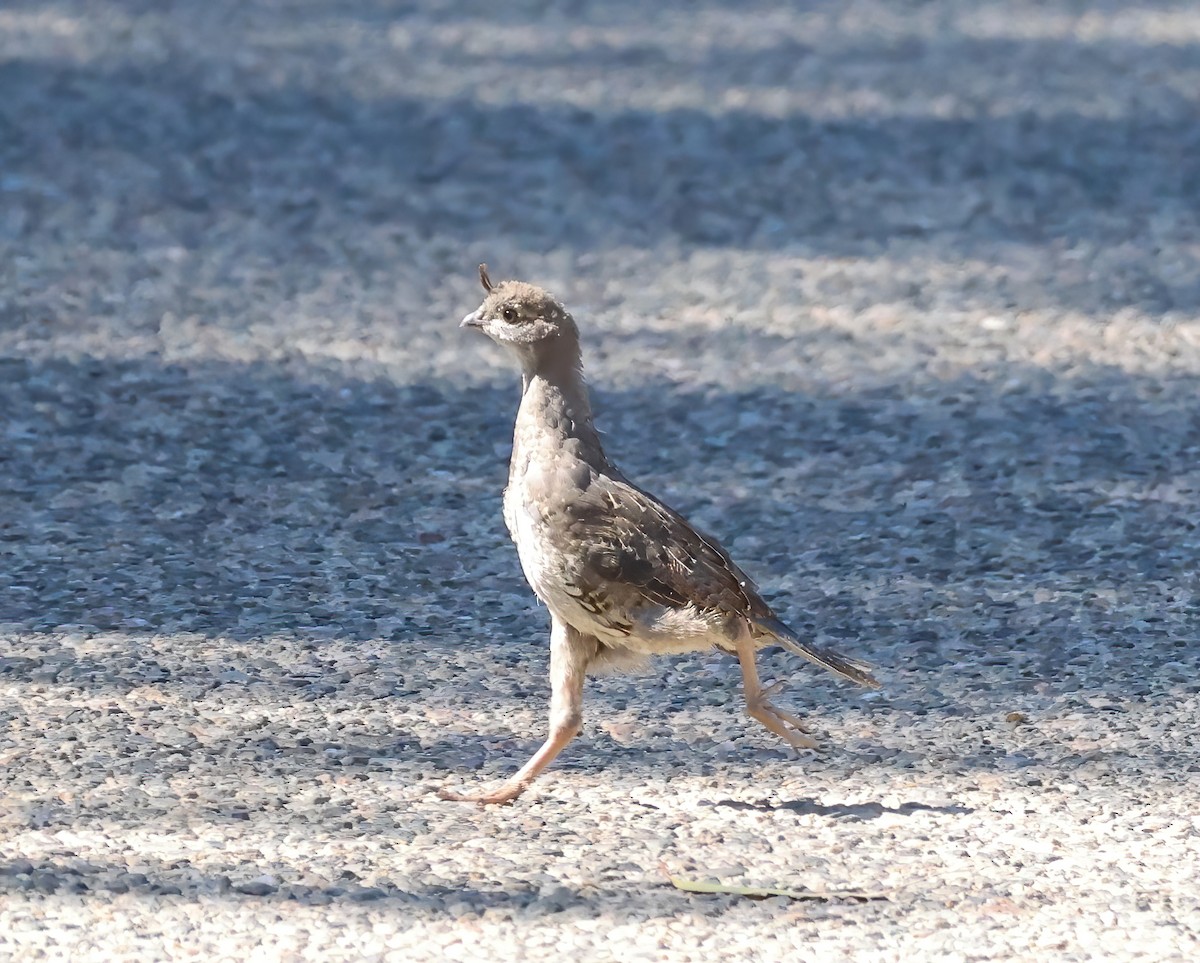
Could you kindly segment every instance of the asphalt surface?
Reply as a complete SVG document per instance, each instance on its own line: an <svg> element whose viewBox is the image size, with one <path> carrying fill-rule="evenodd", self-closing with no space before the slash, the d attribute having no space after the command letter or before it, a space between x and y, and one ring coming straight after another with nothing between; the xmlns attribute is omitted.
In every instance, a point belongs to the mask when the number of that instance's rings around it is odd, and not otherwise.
<svg viewBox="0 0 1200 963"><path fill-rule="evenodd" d="M561 959L1194 960L1200 947L1200 407L1200 12L1188 3L661 3L172 2L10 0L0 13L0 955L14 959ZM589 683L584 734L514 807L488 810L440 801L434 791L501 780L527 759L545 731L547 617L524 585L499 512L518 377L495 346L455 326L479 301L476 263L552 288L576 314L609 452L627 473L718 535L795 627L878 665L883 692L857 692L776 651L763 658L765 677L792 680L779 702L808 717L825 748L795 756L742 712L736 664L716 656L663 659L648 674ZM812 899L684 892L676 881L781 889Z"/></svg>

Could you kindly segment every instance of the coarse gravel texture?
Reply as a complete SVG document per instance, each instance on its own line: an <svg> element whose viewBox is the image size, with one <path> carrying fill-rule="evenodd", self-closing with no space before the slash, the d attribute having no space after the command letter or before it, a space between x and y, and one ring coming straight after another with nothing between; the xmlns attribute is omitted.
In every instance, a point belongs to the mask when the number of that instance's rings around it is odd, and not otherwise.
<svg viewBox="0 0 1200 963"><path fill-rule="evenodd" d="M1200 11L1187 2L662 2L485 3L367 0L5 0L0 23L0 958L114 961L194 957L206 960L1193 960L1200 950ZM590 682L585 733L514 807L488 810L440 801L433 791L503 779L527 758L545 731L547 617L524 585L499 512L518 380L505 356L455 323L480 300L475 264L556 290L580 319L601 423L618 464L721 537L796 628L878 664L884 691L859 693L773 650L763 675L794 680L780 702L809 716L826 749L796 757L742 713L736 665L715 656L663 660L647 675ZM873 898L790 901L676 891L665 874L732 884L862 893Z"/></svg>

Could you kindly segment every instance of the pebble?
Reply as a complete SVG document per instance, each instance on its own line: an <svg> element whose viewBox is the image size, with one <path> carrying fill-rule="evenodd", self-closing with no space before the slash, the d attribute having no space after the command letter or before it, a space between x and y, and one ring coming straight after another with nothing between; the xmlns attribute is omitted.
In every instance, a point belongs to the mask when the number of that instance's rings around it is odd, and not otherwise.
<svg viewBox="0 0 1200 963"><path fill-rule="evenodd" d="M255 896L263 896L276 892L279 887L279 880L269 875L263 875L242 884L238 884L233 887L236 891L246 895Z"/></svg>

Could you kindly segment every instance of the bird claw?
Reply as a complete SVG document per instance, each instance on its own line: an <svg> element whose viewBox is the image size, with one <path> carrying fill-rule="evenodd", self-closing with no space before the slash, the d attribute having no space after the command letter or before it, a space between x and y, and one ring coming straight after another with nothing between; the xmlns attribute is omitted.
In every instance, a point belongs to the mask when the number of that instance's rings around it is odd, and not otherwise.
<svg viewBox="0 0 1200 963"><path fill-rule="evenodd" d="M764 697L766 689L762 695L748 706L749 714L769 730L785 741L794 749L815 749L819 744L806 734L806 729L803 723L797 716L777 708Z"/></svg>
<svg viewBox="0 0 1200 963"><path fill-rule="evenodd" d="M501 788L489 793L457 793L443 787L437 790L438 797L444 800L458 802L475 802L482 806L493 805L511 805L523 790L524 786L511 787L503 786Z"/></svg>

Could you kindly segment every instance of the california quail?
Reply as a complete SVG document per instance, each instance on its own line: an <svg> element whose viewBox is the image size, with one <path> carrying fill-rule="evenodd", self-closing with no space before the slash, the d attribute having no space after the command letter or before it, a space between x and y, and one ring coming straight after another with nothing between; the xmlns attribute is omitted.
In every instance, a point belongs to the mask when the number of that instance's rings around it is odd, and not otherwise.
<svg viewBox="0 0 1200 963"><path fill-rule="evenodd" d="M758 680L756 650L776 643L860 685L878 687L866 664L801 640L773 612L752 583L713 538L694 529L679 514L629 481L607 458L593 423L587 386L582 375L578 329L570 313L545 290L520 281L492 284L484 264L479 275L487 294L481 306L463 319L460 325L478 329L514 353L522 366L523 390L516 422L504 514L527 580L551 613L550 673L552 689L549 736L530 761L495 791L477 794L440 793L446 799L506 804L517 797L580 730L584 677L590 670L640 661L648 656L717 648L736 655L740 663L748 714L795 748L815 747L798 718L772 705Z"/></svg>

